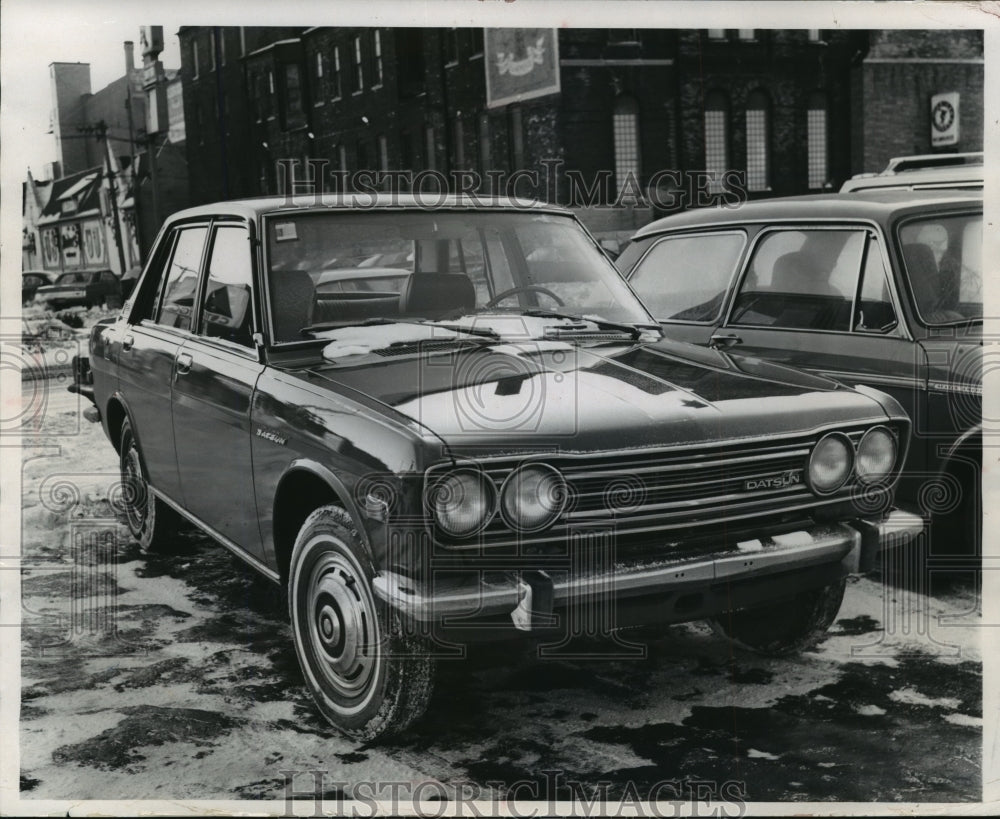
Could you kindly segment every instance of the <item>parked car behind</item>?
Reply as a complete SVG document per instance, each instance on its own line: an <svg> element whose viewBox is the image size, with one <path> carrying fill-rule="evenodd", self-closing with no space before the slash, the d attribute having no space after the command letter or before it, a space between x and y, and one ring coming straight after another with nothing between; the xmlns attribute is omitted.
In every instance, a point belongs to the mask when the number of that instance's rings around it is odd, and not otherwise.
<svg viewBox="0 0 1000 819"><path fill-rule="evenodd" d="M91 331L89 364L78 361L76 390L94 399L87 417L100 420L120 459L128 527L146 548L170 548L178 515L194 523L287 591L293 636L304 678L321 712L342 730L367 739L404 729L428 706L436 660L455 656L456 644L528 632L557 642L596 622L605 634L628 624L708 619L729 638L768 654L811 646L836 618L848 575L872 565L881 549L901 547L923 522L891 507L892 491L909 437L909 420L892 397L739 355L669 341L571 212L552 206L449 198L432 212L401 196L326 199L231 201L180 212L165 222L128 310ZM408 249L397 291L322 291L302 260L354 259L398 252Z"/></svg>
<svg viewBox="0 0 1000 819"><path fill-rule="evenodd" d="M667 217L642 228L617 262L622 272L671 337L700 344L731 347L856 385L873 386L894 396L914 421L914 435L898 496L904 503L941 523L935 549L978 549L980 513L982 321L982 196L975 191L874 192L807 196L753 202L736 209L701 209Z"/></svg>
<svg viewBox="0 0 1000 819"><path fill-rule="evenodd" d="M27 270L22 272L22 305L30 304L34 299L37 291L39 287L51 284L54 279L54 275L46 271L36 270Z"/></svg>
<svg viewBox="0 0 1000 819"><path fill-rule="evenodd" d="M121 304L121 289L118 277L110 270L99 271L78 271L66 272L58 275L52 284L39 287L36 293L36 301L45 304L54 309L59 309L71 306L95 307L106 303Z"/></svg>

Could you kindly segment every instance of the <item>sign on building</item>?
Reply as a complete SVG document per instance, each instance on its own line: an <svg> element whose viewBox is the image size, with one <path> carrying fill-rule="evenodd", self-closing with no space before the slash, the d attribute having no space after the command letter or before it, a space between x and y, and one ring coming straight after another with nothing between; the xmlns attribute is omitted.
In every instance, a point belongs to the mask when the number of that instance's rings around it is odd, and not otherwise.
<svg viewBox="0 0 1000 819"><path fill-rule="evenodd" d="M75 223L60 225L60 243L62 250L64 267L81 267L82 259L80 250L80 229L79 224Z"/></svg>
<svg viewBox="0 0 1000 819"><path fill-rule="evenodd" d="M43 267L47 270L61 270L58 229L55 227L41 229L40 232L42 251L42 259Z"/></svg>
<svg viewBox="0 0 1000 819"><path fill-rule="evenodd" d="M486 84L488 107L494 107L560 92L560 85L558 46L558 31L554 29L504 29L484 29Z"/></svg>
<svg viewBox="0 0 1000 819"><path fill-rule="evenodd" d="M176 81L167 86L166 90L168 121L168 137L170 142L174 144L183 143L186 137L183 101L183 90L181 81Z"/></svg>
<svg viewBox="0 0 1000 819"><path fill-rule="evenodd" d="M950 92L933 95L931 99L931 147L947 146L957 144L959 139L959 100L960 96L958 92Z"/></svg>
<svg viewBox="0 0 1000 819"><path fill-rule="evenodd" d="M104 239L104 229L101 220L95 219L81 223L83 235L83 244L85 261L88 268L106 265L106 247Z"/></svg>

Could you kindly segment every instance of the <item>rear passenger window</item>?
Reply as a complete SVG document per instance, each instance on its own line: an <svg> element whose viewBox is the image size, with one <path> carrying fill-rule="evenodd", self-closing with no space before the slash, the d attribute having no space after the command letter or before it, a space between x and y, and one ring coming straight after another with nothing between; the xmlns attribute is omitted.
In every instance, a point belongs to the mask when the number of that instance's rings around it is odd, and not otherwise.
<svg viewBox="0 0 1000 819"><path fill-rule="evenodd" d="M252 346L251 306L252 262L248 232L244 226L220 226L215 232L209 257L207 281L199 331L203 335L224 339L241 345Z"/></svg>
<svg viewBox="0 0 1000 819"><path fill-rule="evenodd" d="M733 309L730 324L848 332L851 326L851 305L858 285L866 234L863 230L816 230L777 230L766 235L756 246Z"/></svg>
<svg viewBox="0 0 1000 819"><path fill-rule="evenodd" d="M630 280L632 287L657 319L663 321L709 322L717 319L745 243L745 233L731 232L666 238L656 243L639 263Z"/></svg>
<svg viewBox="0 0 1000 819"><path fill-rule="evenodd" d="M157 323L190 331L192 325L192 315L201 259L207 231L206 227L194 227L179 230L167 272L167 278L161 299Z"/></svg>

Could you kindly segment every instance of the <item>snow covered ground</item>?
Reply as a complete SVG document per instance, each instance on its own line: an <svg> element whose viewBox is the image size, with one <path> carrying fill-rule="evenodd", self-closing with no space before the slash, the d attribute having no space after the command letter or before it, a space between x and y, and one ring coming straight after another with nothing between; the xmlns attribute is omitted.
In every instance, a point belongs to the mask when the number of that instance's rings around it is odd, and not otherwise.
<svg viewBox="0 0 1000 819"><path fill-rule="evenodd" d="M405 739L368 747L343 738L325 725L303 688L283 610L271 588L206 538L194 532L179 537L175 555L141 554L117 519L117 457L98 426L80 420L78 397L52 392L23 454L22 579L21 799L282 799L292 771L296 790L311 790L316 781L328 799L398 782L403 793L428 782L441 784L445 796L496 795L591 795L605 782L609 799L644 798L665 781L731 783L750 801L947 802L981 799L982 681L976 584L969 578L943 578L934 597L869 577L850 584L839 621L818 649L789 659L763 659L734 648L700 623L633 633L627 638L647 645L644 659L539 659L528 645L502 645L445 663L428 715Z"/></svg>

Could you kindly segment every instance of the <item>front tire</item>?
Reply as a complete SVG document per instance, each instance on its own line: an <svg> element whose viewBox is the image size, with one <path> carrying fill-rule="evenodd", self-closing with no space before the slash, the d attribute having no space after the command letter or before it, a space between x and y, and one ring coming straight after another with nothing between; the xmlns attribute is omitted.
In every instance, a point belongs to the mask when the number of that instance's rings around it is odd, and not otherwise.
<svg viewBox="0 0 1000 819"><path fill-rule="evenodd" d="M313 512L305 521L296 540L289 568L289 608L297 656L309 689L320 711L330 723L353 738L369 741L403 731L425 712L433 688L434 664L423 639L406 631L399 614L375 598L372 586L374 569L350 515L338 506L325 506Z"/></svg>
<svg viewBox="0 0 1000 819"><path fill-rule="evenodd" d="M717 632L750 650L768 656L782 656L806 650L816 645L836 619L846 589L846 577L826 586L801 593L787 601L727 612L712 621L712 626Z"/></svg>
<svg viewBox="0 0 1000 819"><path fill-rule="evenodd" d="M124 512L129 531L144 551L169 551L173 544L180 522L179 515L155 496L149 488L143 461L129 420L127 417L122 424L119 449L121 481L123 488Z"/></svg>

